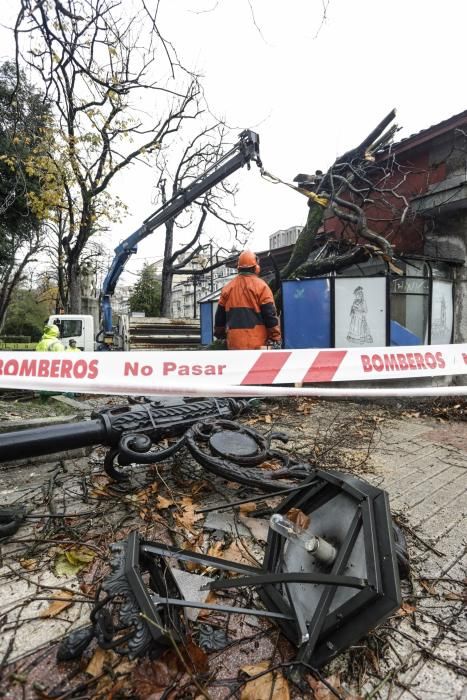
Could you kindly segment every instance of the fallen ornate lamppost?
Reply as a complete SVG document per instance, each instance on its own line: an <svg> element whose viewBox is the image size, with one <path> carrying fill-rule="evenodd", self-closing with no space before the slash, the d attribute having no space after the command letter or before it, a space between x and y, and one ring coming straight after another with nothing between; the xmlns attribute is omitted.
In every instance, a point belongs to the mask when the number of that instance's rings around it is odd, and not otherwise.
<svg viewBox="0 0 467 700"><path fill-rule="evenodd" d="M389 616L401 603L398 567L388 498L385 492L354 476L314 469L306 481L283 501L272 516L265 556L260 569L142 539L134 531L126 541L113 546L112 574L104 581L91 616L93 625L87 632L90 640L94 634L101 645L131 656L139 656L148 652L157 653L184 633L183 607L200 607L230 613L252 614L272 618L298 650L297 661L317 667L322 666ZM198 566L240 575L235 577L221 577L206 584L205 590L254 589L264 607L249 609L184 600L170 568L169 560L196 562ZM70 658L83 651L83 631L71 635L61 648L60 659ZM298 508L310 521L305 527L294 526L286 516L291 508Z"/></svg>
<svg viewBox="0 0 467 700"><path fill-rule="evenodd" d="M53 454L65 450L70 450L99 444L111 447L104 460L104 469L113 480L122 481L128 479L128 474L116 468L115 464L123 467L132 464L149 464L161 461L173 455L183 444L183 435L188 428L198 421L219 418L230 418L240 415L248 406L248 401L225 398L188 401L181 399L167 403L157 402L118 406L95 411L90 420L4 433L0 435L0 462ZM162 439L182 436L182 440L167 448L154 449Z"/></svg>

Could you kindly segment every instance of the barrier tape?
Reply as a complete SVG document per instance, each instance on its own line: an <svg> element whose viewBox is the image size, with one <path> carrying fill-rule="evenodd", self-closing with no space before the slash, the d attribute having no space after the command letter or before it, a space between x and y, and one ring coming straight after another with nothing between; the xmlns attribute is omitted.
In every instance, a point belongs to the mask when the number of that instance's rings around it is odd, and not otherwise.
<svg viewBox="0 0 467 700"><path fill-rule="evenodd" d="M294 385L442 376L467 374L467 344L451 345L390 347L373 348L234 351L181 351L70 353L0 352L0 388L73 392L79 393L152 395L173 393L188 395L252 395L252 387L264 387L255 395L290 395L294 394L315 395L332 395L325 389L304 390ZM357 395L343 388L343 395ZM294 386L279 390L283 384Z"/></svg>

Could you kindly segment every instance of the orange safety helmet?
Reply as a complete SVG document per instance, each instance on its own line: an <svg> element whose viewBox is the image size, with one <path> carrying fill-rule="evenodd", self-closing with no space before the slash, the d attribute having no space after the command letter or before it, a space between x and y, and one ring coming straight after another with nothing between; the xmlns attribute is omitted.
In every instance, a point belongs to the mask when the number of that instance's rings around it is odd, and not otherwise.
<svg viewBox="0 0 467 700"><path fill-rule="evenodd" d="M249 250L246 250L241 253L239 257L237 266L238 270L254 268L254 273L259 275L260 271L260 266L259 266L257 257L255 253Z"/></svg>

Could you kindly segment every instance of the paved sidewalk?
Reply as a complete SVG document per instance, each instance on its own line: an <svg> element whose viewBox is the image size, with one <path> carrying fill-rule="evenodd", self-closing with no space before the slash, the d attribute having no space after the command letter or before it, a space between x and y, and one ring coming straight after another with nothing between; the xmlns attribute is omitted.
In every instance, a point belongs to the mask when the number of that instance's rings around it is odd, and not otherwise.
<svg viewBox="0 0 467 700"><path fill-rule="evenodd" d="M367 477L389 491L392 513L399 513L429 548L410 536L413 571L413 593L405 592L413 601L415 611L403 619L394 637L386 666L389 679L398 681L382 687L378 697L430 700L467 698L467 678L459 673L459 668L467 669L467 628L465 616L465 580L467 573L467 422L457 422L440 424L433 420L420 418L386 421L371 459L376 473ZM424 585L417 578L423 579Z"/></svg>

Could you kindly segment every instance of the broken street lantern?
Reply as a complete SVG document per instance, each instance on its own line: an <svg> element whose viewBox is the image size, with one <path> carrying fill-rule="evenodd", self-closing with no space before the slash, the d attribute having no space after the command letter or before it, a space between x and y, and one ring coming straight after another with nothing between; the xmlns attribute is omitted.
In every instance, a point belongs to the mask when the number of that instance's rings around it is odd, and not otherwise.
<svg viewBox="0 0 467 700"><path fill-rule="evenodd" d="M387 494L362 480L346 474L315 469L305 484L283 501L273 516L263 563L259 569L223 559L176 548L161 543L141 540L136 531L115 548L111 574L102 584L102 594L91 616L95 635L102 646L133 656L140 656L151 650L156 652L184 634L183 607L198 607L230 613L252 614L271 618L298 649L297 661L317 667L322 666L382 622L400 606L399 576L395 550L393 528ZM171 559L195 562L199 565L230 573L206 584L205 589L216 590L245 588L255 589L265 608L240 608L184 600L172 576L169 563ZM286 516L293 507L309 517L309 522L299 537L294 533L279 534L280 526L288 523ZM66 643L72 652L74 643L72 634Z"/></svg>

